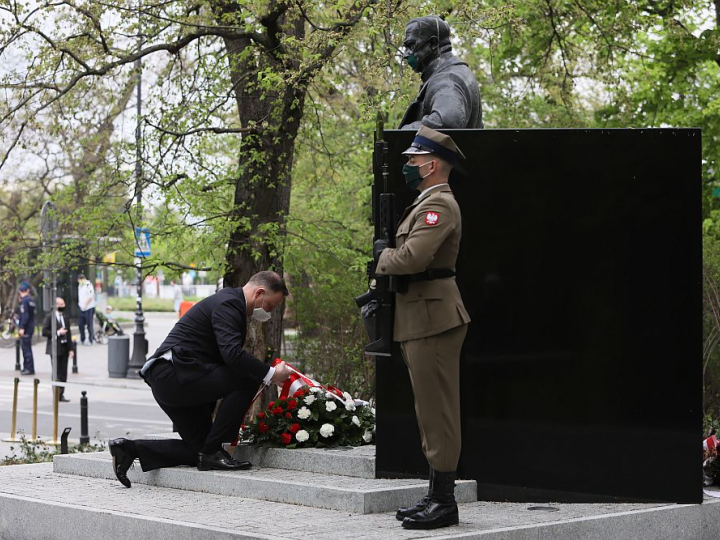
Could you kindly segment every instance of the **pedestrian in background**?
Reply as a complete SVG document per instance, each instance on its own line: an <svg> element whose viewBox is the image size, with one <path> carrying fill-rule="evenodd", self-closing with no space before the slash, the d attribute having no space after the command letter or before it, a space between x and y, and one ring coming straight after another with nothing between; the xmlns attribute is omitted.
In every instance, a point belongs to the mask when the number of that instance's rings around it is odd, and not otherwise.
<svg viewBox="0 0 720 540"><path fill-rule="evenodd" d="M19 334L21 341L21 345L23 356L23 366L22 375L35 375L32 347L32 339L35 328L35 311L36 305L30 294L30 286L27 282L23 282L19 288L20 303L19 310Z"/></svg>
<svg viewBox="0 0 720 540"><path fill-rule="evenodd" d="M94 340L94 329L95 299L95 292L92 284L86 278L82 273L78 275L78 302L79 310L78 323L81 343L89 346L93 344ZM85 331L87 327L88 339L85 339Z"/></svg>
<svg viewBox="0 0 720 540"><path fill-rule="evenodd" d="M57 296L56 301L56 310L54 314L57 321L56 331L57 339L57 366L54 380L66 382L69 359L74 356L71 331L69 326L66 322L63 313L65 309L65 302L63 298ZM46 354L52 355L52 313L48 313L45 317L43 322L42 335L47 338ZM69 402L70 400L64 397L64 387L59 387L60 391L59 402Z"/></svg>
<svg viewBox="0 0 720 540"><path fill-rule="evenodd" d="M173 280L171 280L171 284L173 295L173 305L176 316L176 318L180 319L180 306L183 299L182 289L180 285Z"/></svg>

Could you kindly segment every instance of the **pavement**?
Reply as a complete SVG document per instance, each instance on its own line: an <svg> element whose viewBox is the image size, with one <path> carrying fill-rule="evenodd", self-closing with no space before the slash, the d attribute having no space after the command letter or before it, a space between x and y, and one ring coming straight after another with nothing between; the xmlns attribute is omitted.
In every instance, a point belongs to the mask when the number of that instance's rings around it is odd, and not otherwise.
<svg viewBox="0 0 720 540"><path fill-rule="evenodd" d="M248 498L138 484L128 491L115 480L54 473L52 463L0 467L0 539L72 538L77 539L132 534L136 537L156 540L184 538L339 538L351 536L358 539L413 538L477 538L482 540L607 538L640 540L717 538L720 534L720 499L707 497L703 505L643 504L550 504L478 502L461 504L461 526L433 531L404 531L391 513L365 515ZM118 393L129 408L132 402L143 406L148 415L157 409L149 389L142 380L108 377L107 344L89 347L79 346L77 374L69 372L66 392L71 394L73 412L77 416L77 396L83 389L95 396L105 393ZM48 415L51 377L50 361L45 352L45 340L40 340L34 347L36 375L23 377L15 368L15 349L0 347L0 438L6 438L10 429L7 408L11 407L13 382L16 377L21 379L21 396L28 401L34 377L40 379L40 404ZM149 353L154 351L174 325L174 313L147 313L145 327ZM15 443L0 442L0 458L10 454ZM166 417L167 429L148 429L141 433L169 432L170 424ZM22 416L25 431L29 432L26 411ZM133 320L133 313L120 313L120 317ZM128 323L126 332L132 336L133 327Z"/></svg>
<svg viewBox="0 0 720 540"><path fill-rule="evenodd" d="M60 403L61 416L66 413L74 417L73 422L77 427L71 431L70 442L79 442L80 431L78 407L81 391L87 391L90 400L97 399L100 394L115 397L109 399L152 406L156 409L151 426L145 432L161 431L159 423L164 416L155 403L149 388L141 379L111 378L108 371L108 345L95 343L91 346L78 345L77 361L78 373L72 373L72 361L69 365L65 394L73 400L68 404ZM16 359L15 346L0 348L0 429L0 459L12 455L18 446L18 442L5 442L10 437L14 378L19 378L19 401L17 423L17 431L21 430L29 436L31 432L31 416L33 379L39 379L38 407L40 416L39 422L48 423L52 416L51 364L49 356L45 354L46 341L43 337L33 347L35 376L23 376L15 368ZM176 321L174 313L151 312L145 314L146 321L144 326L148 343L148 352L152 353L163 341ZM109 436L125 436L126 431L111 433L104 429L103 436L91 442L98 444L106 441ZM132 356L134 323L122 323L124 330L130 337L130 354ZM116 317L129 320L134 320L134 312L117 312ZM51 440L51 433L47 427L37 433L45 440ZM71 327L73 335L79 340L78 327ZM90 414L97 410L91 400ZM170 431L171 424L168 419L166 431ZM90 437L95 434L90 425Z"/></svg>

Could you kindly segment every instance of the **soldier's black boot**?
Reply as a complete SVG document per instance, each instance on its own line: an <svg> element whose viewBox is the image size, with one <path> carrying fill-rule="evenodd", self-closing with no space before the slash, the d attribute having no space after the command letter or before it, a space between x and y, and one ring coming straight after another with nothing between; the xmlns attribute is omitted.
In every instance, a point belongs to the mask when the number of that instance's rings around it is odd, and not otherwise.
<svg viewBox="0 0 720 540"><path fill-rule="evenodd" d="M459 516L454 494L456 472L433 472L433 484L429 502L426 508L403 520L402 527L408 529L432 529L459 524Z"/></svg>
<svg viewBox="0 0 720 540"><path fill-rule="evenodd" d="M429 485L428 494L414 505L410 507L403 507L399 508L396 514L396 519L403 521L404 518L412 516L426 508L430 500L430 494L432 493L433 485L434 469L430 468Z"/></svg>

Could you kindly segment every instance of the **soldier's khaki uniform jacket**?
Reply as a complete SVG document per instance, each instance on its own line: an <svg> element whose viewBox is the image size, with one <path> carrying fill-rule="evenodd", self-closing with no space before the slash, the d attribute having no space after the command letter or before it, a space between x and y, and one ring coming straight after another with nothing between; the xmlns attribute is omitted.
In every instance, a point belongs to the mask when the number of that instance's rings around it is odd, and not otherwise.
<svg viewBox="0 0 720 540"><path fill-rule="evenodd" d="M450 269L454 271L461 238L461 216L459 207L449 186L445 184L431 190L405 210L396 232L396 247L383 250L377 263L377 273L384 275L404 275L420 273L428 269ZM470 322L470 318L464 306L454 277L411 283L407 293L396 293L396 303L393 340L400 342L432 336Z"/></svg>

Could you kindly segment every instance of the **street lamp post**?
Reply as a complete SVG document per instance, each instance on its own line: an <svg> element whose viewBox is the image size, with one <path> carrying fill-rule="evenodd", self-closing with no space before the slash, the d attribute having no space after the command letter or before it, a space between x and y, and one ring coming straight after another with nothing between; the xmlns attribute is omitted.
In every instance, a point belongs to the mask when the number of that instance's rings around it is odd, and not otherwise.
<svg viewBox="0 0 720 540"><path fill-rule="evenodd" d="M145 337L144 318L142 307L143 278L142 267L142 256L136 256L135 263L137 270L137 289L134 338L133 343L133 352L128 367L126 377L135 379L140 378L139 371L145 363L148 350L148 342ZM141 99L142 95L141 76L142 65L140 57L135 62L135 68L137 72L137 104L136 145L136 165L135 169L136 181L136 195L137 227L142 223L142 142L141 119ZM138 249L140 241L138 234L143 234L136 229L136 255L139 253Z"/></svg>

